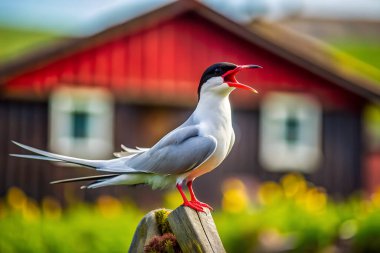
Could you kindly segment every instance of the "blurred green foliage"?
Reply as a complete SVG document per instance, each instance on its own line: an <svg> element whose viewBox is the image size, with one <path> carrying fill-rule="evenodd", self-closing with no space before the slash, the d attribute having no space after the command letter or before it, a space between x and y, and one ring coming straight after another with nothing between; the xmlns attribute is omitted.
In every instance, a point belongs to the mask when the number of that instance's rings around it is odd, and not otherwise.
<svg viewBox="0 0 380 253"><path fill-rule="evenodd" d="M140 218L143 214L134 207L124 203L123 205L117 200L111 197L104 196L99 198L96 204L92 205L82 204L76 204L63 211L58 202L50 198L45 198L41 205L37 206L33 201L25 197L22 192L15 188L11 188L8 193L6 201L3 201L0 208L0 252L111 252L119 252L128 249L132 236Z"/></svg>
<svg viewBox="0 0 380 253"><path fill-rule="evenodd" d="M358 38L347 38L343 40L343 39L332 41L332 45L350 55L379 69L380 67L380 44L378 40L365 40Z"/></svg>
<svg viewBox="0 0 380 253"><path fill-rule="evenodd" d="M369 198L353 197L344 202L334 202L326 194L323 189L310 185L300 174L288 174L278 182L264 182L253 195L239 179L229 179L223 187L223 198L222 209L212 213L227 252L338 252L380 252L380 228L380 191ZM139 209L130 202L119 200L109 196L102 196L93 204L74 203L64 210L54 198L47 197L39 204L30 199L19 189L11 188L4 199L0 203L0 252L126 252L138 223L146 212ZM180 202L179 194L169 192L165 202L166 207L175 208Z"/></svg>
<svg viewBox="0 0 380 253"><path fill-rule="evenodd" d="M21 30L10 28L0 27L0 63L3 63L10 59L26 54L41 48L46 45L59 40L60 36L50 33L38 31L25 30Z"/></svg>
<svg viewBox="0 0 380 253"><path fill-rule="evenodd" d="M338 42L331 44L326 44L324 47L325 51L331 56L337 67L342 71L346 72L351 75L352 74L358 75L368 79L371 79L377 83L380 83L380 70L379 66L380 61L379 57L373 57L380 53L380 44L373 42L361 42L354 39L350 40L349 39L344 42Z"/></svg>

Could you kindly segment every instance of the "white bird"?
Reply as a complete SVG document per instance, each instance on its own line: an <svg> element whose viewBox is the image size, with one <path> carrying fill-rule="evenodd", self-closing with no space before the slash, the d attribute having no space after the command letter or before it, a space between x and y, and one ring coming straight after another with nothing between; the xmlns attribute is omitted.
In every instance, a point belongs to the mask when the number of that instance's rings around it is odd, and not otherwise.
<svg viewBox="0 0 380 253"><path fill-rule="evenodd" d="M198 89L198 104L191 116L181 125L166 135L151 148L128 148L122 145L123 152L115 153L116 158L109 160L89 160L60 155L41 150L12 141L17 145L38 155L11 154L11 156L76 164L103 172L109 172L113 174L58 180L50 183L62 183L78 181L94 180L96 181L80 188L95 188L112 185L128 185L149 184L153 189L170 187L175 185L183 198L183 205L188 206L198 211L204 211L203 207L212 209L209 205L201 202L197 199L193 191L192 184L196 178L215 169L227 156L230 152L235 140L231 117L231 109L228 95L236 88L242 88L257 93L255 89L237 81L235 75L243 69L262 68L257 65L236 65L231 63L221 62L207 68L201 78ZM186 182L191 198L189 201L181 188Z"/></svg>

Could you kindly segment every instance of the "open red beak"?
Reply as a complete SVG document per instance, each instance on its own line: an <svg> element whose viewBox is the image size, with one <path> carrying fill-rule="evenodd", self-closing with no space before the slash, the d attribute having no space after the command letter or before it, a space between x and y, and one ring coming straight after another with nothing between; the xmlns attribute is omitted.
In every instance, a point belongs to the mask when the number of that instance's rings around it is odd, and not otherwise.
<svg viewBox="0 0 380 253"><path fill-rule="evenodd" d="M238 65L235 69L228 71L221 76L223 77L225 82L231 87L239 88L251 91L255 93L258 93L258 91L251 87L247 85L243 84L236 80L235 75L240 71L244 69L258 68L262 68L261 66L257 65Z"/></svg>

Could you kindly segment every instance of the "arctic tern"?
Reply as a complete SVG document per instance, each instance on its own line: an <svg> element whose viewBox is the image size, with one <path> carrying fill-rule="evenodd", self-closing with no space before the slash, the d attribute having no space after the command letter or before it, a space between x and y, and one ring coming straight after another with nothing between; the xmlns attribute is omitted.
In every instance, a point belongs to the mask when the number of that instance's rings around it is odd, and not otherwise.
<svg viewBox="0 0 380 253"><path fill-rule="evenodd" d="M13 141L17 145L36 154L37 155L11 154L11 156L76 164L100 171L109 173L104 175L67 179L51 182L52 183L62 183L92 180L93 182L80 188L95 188L112 185L128 185L149 184L153 189L170 187L175 185L183 198L184 205L201 212L206 208L212 209L208 204L200 202L195 196L192 185L196 178L211 171L221 164L230 152L235 140L235 136L231 119L231 109L229 99L230 93L236 88L244 89L257 93L255 89L236 80L235 75L240 71L245 69L262 68L257 65L237 65L225 62L221 62L212 65L206 69L201 78L198 88L198 103L192 115L181 125L166 135L151 148L128 148L122 145L123 152L114 153L116 158L109 160L90 160L71 157L52 153L38 149ZM190 193L189 201L182 189L182 184L186 184Z"/></svg>

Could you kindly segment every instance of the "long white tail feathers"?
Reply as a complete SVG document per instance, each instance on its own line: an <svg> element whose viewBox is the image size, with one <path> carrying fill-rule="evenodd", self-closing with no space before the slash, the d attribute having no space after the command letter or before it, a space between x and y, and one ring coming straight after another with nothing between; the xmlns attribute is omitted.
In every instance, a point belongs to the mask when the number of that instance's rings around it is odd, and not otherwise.
<svg viewBox="0 0 380 253"><path fill-rule="evenodd" d="M82 181L99 180L103 180L118 176L120 174L107 174L105 175L99 175L83 177L73 178L58 180L50 182L50 184L59 184L63 183L78 182Z"/></svg>
<svg viewBox="0 0 380 253"><path fill-rule="evenodd" d="M100 180L94 182L86 186L82 186L81 189L92 189L106 186L115 185L134 185L145 184L147 175L145 174L122 174L108 179Z"/></svg>
<svg viewBox="0 0 380 253"><path fill-rule="evenodd" d="M105 160L89 160L66 156L52 153L28 146L17 142L16 141L12 141L13 143L22 148L30 151L39 155L34 155L12 154L9 155L22 158L34 159L45 160L57 162L63 162L75 164L92 168L99 170L103 170L106 166L105 166L107 161Z"/></svg>
<svg viewBox="0 0 380 253"><path fill-rule="evenodd" d="M96 188L111 185L131 185L144 184L146 181L147 173L130 168L125 163L125 158L121 159L103 160L89 160L66 156L48 152L13 141L13 143L22 148L37 154L38 155L16 154L10 154L11 156L23 158L45 160L49 161L70 163L87 167L100 171L104 171L114 173L112 174L100 175L85 177L66 179L50 182L53 184L82 181L96 180L93 182L86 186L82 186L81 189L86 188ZM143 152L142 150L135 153Z"/></svg>
<svg viewBox="0 0 380 253"><path fill-rule="evenodd" d="M99 175L83 177L65 179L56 181L50 182L52 184L69 183L73 182L90 181L90 180L95 181L87 185L84 185L79 188L83 189L90 189L97 188L105 186L114 185L135 185L142 184L146 183L145 180L146 175L140 174L128 174L130 175L124 174L123 175L117 174L106 174L104 175Z"/></svg>
<svg viewBox="0 0 380 253"><path fill-rule="evenodd" d="M56 162L62 162L64 161L60 160L44 156L36 155L32 155L16 154L10 154L10 156L22 158L32 159L43 160L51 161Z"/></svg>

